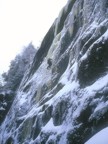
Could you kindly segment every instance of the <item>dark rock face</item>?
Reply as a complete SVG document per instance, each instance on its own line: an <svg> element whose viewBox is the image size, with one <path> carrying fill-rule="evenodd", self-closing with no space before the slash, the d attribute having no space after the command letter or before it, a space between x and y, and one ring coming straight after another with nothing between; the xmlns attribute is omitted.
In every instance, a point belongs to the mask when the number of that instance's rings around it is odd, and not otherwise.
<svg viewBox="0 0 108 144"><path fill-rule="evenodd" d="M79 79L81 84L86 86L91 84L98 78L106 74L104 73L107 72L108 68L107 70L108 65L107 60L108 62L107 52L108 54L108 40L104 40L106 41L100 41L99 43L95 43L91 48L90 53L89 51L88 56L85 60L84 59L81 63L79 67L78 79Z"/></svg>
<svg viewBox="0 0 108 144"><path fill-rule="evenodd" d="M108 67L108 16L108 4L107 0L102 1L100 0L69 0L66 6L62 10L59 16L55 21L44 38L39 50L37 52L33 62L31 66L26 73L24 77L18 90L10 110L7 114L0 127L1 132L0 135L0 143L4 144L8 143L31 144L83 144L92 136L100 130L104 128L108 125L108 73L107 75ZM4 95L1 95L0 100L3 104L4 99ZM49 58L51 60L50 67L48 62Z"/></svg>
<svg viewBox="0 0 108 144"><path fill-rule="evenodd" d="M10 136L6 142L6 144L14 144L14 142L12 138Z"/></svg>
<svg viewBox="0 0 108 144"><path fill-rule="evenodd" d="M53 119L53 124L56 126L58 126L62 124L64 119L65 119L66 114L67 110L68 106L67 108L68 102L66 101L62 101L64 100L60 101L59 104L58 102L53 111L52 117Z"/></svg>
<svg viewBox="0 0 108 144"><path fill-rule="evenodd" d="M45 37L45 38L42 43L40 49L38 50L36 55L34 59L33 65L31 70L31 74L33 74L35 72L42 62L44 57L46 56L49 49L54 38L54 33L55 25L52 25L52 26L49 30ZM46 42L47 40L47 44Z"/></svg>

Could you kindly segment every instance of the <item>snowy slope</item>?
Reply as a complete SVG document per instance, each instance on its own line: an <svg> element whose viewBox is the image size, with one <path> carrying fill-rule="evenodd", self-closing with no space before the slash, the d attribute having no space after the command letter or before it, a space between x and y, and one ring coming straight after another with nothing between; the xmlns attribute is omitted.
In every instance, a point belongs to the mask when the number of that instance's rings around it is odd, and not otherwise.
<svg viewBox="0 0 108 144"><path fill-rule="evenodd" d="M4 121L0 127L1 132L0 135L0 143L4 144L8 143L21 144L83 144L89 139L96 133L102 129L108 126L108 56L107 57L108 51L108 4L107 0L102 1L100 0L69 0L66 6L64 7L44 38L39 50L38 50L33 62L31 66L26 73L17 92L15 99ZM51 59L51 65L48 64L49 59Z"/></svg>
<svg viewBox="0 0 108 144"><path fill-rule="evenodd" d="M89 140L84 144L108 144L108 127L104 129L99 132L95 135Z"/></svg>

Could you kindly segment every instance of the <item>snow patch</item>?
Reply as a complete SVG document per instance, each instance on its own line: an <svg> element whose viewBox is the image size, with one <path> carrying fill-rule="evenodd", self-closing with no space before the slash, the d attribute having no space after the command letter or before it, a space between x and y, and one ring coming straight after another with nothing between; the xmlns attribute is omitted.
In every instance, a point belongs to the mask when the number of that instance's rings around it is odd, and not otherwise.
<svg viewBox="0 0 108 144"><path fill-rule="evenodd" d="M108 127L102 130L96 134L89 140L84 144L108 144Z"/></svg>
<svg viewBox="0 0 108 144"><path fill-rule="evenodd" d="M108 86L108 73L107 75L103 77L98 80L93 84L92 85L87 87L86 89L89 91L97 91L103 89L107 84Z"/></svg>

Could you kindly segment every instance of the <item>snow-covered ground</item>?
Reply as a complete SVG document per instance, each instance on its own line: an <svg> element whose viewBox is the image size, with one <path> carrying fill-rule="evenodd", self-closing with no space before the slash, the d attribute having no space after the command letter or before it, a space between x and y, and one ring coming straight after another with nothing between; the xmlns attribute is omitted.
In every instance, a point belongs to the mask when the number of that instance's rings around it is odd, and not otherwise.
<svg viewBox="0 0 108 144"><path fill-rule="evenodd" d="M108 127L102 130L96 134L85 143L86 144L108 144Z"/></svg>

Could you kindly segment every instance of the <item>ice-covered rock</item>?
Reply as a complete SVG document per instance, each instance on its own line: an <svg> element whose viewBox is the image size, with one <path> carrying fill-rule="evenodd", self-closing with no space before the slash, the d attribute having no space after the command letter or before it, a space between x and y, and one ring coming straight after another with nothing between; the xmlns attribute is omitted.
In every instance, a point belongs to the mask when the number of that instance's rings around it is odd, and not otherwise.
<svg viewBox="0 0 108 144"><path fill-rule="evenodd" d="M12 105L5 119L0 128L0 143L3 144L9 143L20 144L83 144L91 137L96 133L108 125L108 73L107 75L108 67L108 59L107 55L108 51L108 4L107 0L69 0L66 6L61 10L59 17L55 21L44 38L42 43L34 58L34 60L31 66L27 71L24 77L18 90ZM49 58L51 60L51 64L49 67Z"/></svg>

